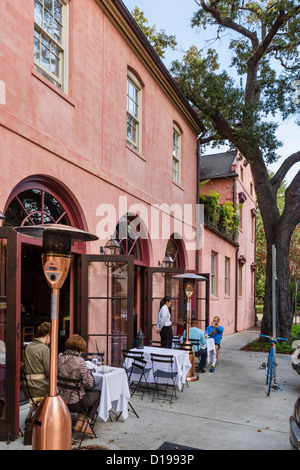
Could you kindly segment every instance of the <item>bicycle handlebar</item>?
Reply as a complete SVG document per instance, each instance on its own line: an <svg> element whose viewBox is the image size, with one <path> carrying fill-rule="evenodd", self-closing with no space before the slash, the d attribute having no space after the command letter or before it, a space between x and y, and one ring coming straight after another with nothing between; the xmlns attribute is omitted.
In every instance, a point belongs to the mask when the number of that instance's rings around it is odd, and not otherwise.
<svg viewBox="0 0 300 470"><path fill-rule="evenodd" d="M271 342L272 341L273 341L277 343L277 340L287 341L287 338L279 337L278 337L276 341L275 339L271 337L266 335L261 335L261 334L258 336L265 338L269 338Z"/></svg>

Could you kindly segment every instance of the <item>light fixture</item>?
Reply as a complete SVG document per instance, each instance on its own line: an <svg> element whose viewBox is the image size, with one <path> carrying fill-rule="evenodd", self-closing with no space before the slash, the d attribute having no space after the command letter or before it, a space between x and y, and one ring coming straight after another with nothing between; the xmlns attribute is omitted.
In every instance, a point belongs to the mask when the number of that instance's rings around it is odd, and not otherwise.
<svg viewBox="0 0 300 470"><path fill-rule="evenodd" d="M159 259L158 262L158 266L161 267L171 268L174 267L174 261L170 255L168 253L164 258L162 262Z"/></svg>
<svg viewBox="0 0 300 470"><path fill-rule="evenodd" d="M112 236L111 236L109 240L106 243L104 249L105 254L116 255L120 255L121 253L121 247L117 240Z"/></svg>
<svg viewBox="0 0 300 470"><path fill-rule="evenodd" d="M171 258L170 254L166 254L166 255L162 262L163 267L170 268L174 267L174 261L172 257Z"/></svg>
<svg viewBox="0 0 300 470"><path fill-rule="evenodd" d="M175 264L175 262L172 257L171 257L169 253L167 253L164 258L162 262L158 261L158 265L159 267L168 268L173 268ZM163 273L162 271L162 275L164 278L167 273Z"/></svg>
<svg viewBox="0 0 300 470"><path fill-rule="evenodd" d="M188 356L191 363L191 367L187 374L187 382L198 380L199 377L195 375L195 354L191 344L189 340L189 327L191 316L191 298L193 294L196 281L207 281L207 279L203 276L192 273L185 273L183 274L178 274L173 276L174 279L183 280L183 286L186 297L187 303L186 308L187 312L186 325L186 337L182 347L183 349L187 349Z"/></svg>
<svg viewBox="0 0 300 470"><path fill-rule="evenodd" d="M42 253L42 262L44 274L47 282L51 290L51 298L50 319L51 329L50 352L49 395L46 395L40 403L34 418L32 440L32 450L71 450L71 435L72 431L71 418L67 405L57 393L57 367L58 345L59 305L59 296L60 290L68 274L71 261L71 246L73 241L81 241L85 242L90 241L97 240L98 237L89 233L70 226L58 224L41 224L43 225L27 226L14 228L17 232L23 235L43 240Z"/></svg>

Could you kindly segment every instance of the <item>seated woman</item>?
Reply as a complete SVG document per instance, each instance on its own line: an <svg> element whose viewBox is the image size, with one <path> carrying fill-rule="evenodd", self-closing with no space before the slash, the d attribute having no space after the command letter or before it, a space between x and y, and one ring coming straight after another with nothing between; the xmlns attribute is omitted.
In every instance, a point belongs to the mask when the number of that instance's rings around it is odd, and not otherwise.
<svg viewBox="0 0 300 470"><path fill-rule="evenodd" d="M66 341L66 350L58 356L58 377L80 380L80 400L78 400L78 392L74 390L58 387L61 396L69 408L70 412L78 412L78 419L74 429L76 431L81 431L82 430L84 416L81 412L82 409L87 410L87 415L90 420L94 418L95 414L91 415L91 413L93 406L100 398L100 391L94 389L94 380L92 375L86 366L85 360L79 356L86 350L86 341L80 336L75 334ZM88 428L84 431L89 434L94 434L88 425Z"/></svg>
<svg viewBox="0 0 300 470"><path fill-rule="evenodd" d="M43 397L49 393L50 351L49 347L50 342L51 324L48 322L44 322L38 327L37 334L31 343L26 346L24 360L25 364L24 369L29 390L25 387L24 393L27 398L31 398L35 402L39 402ZM30 396L26 396L30 394Z"/></svg>

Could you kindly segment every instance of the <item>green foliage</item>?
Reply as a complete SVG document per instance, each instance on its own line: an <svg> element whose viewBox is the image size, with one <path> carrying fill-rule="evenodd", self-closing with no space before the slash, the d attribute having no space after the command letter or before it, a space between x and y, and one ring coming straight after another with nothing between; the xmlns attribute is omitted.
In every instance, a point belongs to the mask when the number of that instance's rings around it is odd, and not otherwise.
<svg viewBox="0 0 300 470"><path fill-rule="evenodd" d="M300 325L293 324L292 326L291 333L291 340L292 342L298 339L299 338L300 330Z"/></svg>
<svg viewBox="0 0 300 470"><path fill-rule="evenodd" d="M175 35L167 35L164 30L157 31L155 24L152 27L148 26L148 21L145 17L143 12L136 6L131 13L134 18L136 22L147 38L159 56L159 57L164 58L165 54L165 51L168 47L175 51L177 44Z"/></svg>
<svg viewBox="0 0 300 470"><path fill-rule="evenodd" d="M191 26L200 30L213 26L216 28L216 38L221 39L224 32L231 34L230 48L232 55L230 67L234 68L241 82L234 80L227 71L220 71L217 49L198 50L195 45L189 49L181 62L174 61L171 70L183 91L199 111L200 116L208 130L207 134L213 136L215 145L222 144L226 141L239 148L250 163L254 148L260 148L267 164L273 162L278 158L277 149L282 145L275 135L278 125L272 118L280 114L283 120L300 112L295 101L295 89L293 84L300 76L299 46L300 42L300 7L298 1L278 0L259 1L235 0L220 0L216 2L204 1L192 17ZM217 123L217 116L223 117Z"/></svg>
<svg viewBox="0 0 300 470"><path fill-rule="evenodd" d="M204 212L205 222L206 222L216 228L227 236L236 241L238 234L239 221L239 217L237 212L242 204L237 205L234 207L232 202L224 202L223 204L219 203L219 194L217 191L211 190L209 194L210 195L200 194L200 204L204 204Z"/></svg>

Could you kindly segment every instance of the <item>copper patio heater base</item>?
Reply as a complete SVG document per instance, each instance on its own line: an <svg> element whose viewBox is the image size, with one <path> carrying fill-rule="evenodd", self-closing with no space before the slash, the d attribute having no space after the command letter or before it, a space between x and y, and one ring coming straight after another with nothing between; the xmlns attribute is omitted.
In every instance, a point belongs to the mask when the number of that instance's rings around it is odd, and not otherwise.
<svg viewBox="0 0 300 470"><path fill-rule="evenodd" d="M186 379L187 382L191 382L199 380L199 376L195 374L195 354L191 344L189 341L185 341L182 346L182 349L186 349L191 364L191 368L189 370L187 374Z"/></svg>
<svg viewBox="0 0 300 470"><path fill-rule="evenodd" d="M96 236L72 227L58 224L44 224L46 225L26 226L15 228L21 234L43 239L43 246L42 261L44 274L47 282L51 290L51 299L50 322L51 326L50 355L49 394L41 402L34 417L33 426L32 449L37 450L71 450L71 445L72 425L69 409L63 400L57 393L57 366L58 344L59 310L59 296L60 290L68 274L70 268L71 254L71 246L72 240L77 241L86 241L97 240Z"/></svg>
<svg viewBox="0 0 300 470"><path fill-rule="evenodd" d="M70 413L66 405L60 395L54 396L47 396L42 400L34 417L32 444L32 450L71 450L71 439L72 429Z"/></svg>
<svg viewBox="0 0 300 470"><path fill-rule="evenodd" d="M186 297L187 303L186 308L187 312L186 327L186 338L182 346L182 349L186 349L191 365L186 377L186 382L193 382L199 380L199 376L195 374L195 354L192 346L189 340L189 326L191 318L191 298L193 294L195 285L195 281L207 281L206 277L190 273L183 274L179 274L172 277L179 279L183 279L184 286L184 290Z"/></svg>

